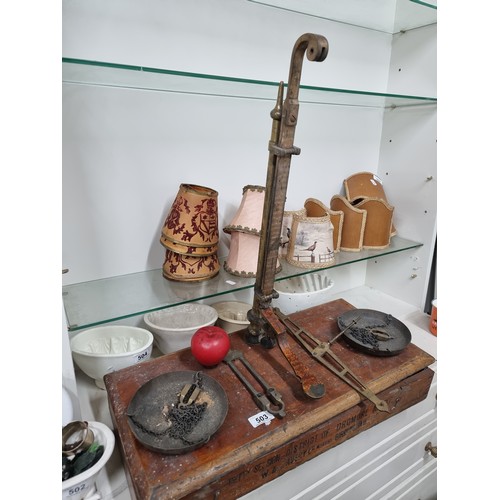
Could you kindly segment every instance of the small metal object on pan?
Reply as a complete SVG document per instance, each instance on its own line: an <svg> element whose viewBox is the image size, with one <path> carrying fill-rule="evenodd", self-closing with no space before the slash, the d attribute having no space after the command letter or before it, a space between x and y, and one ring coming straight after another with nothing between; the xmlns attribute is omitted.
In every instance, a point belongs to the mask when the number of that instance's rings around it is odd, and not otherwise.
<svg viewBox="0 0 500 500"><path fill-rule="evenodd" d="M341 329L345 328L354 320L354 324L344 333L345 340L353 347L363 352L378 356L392 356L400 353L411 341L411 332L403 323L389 314L375 310L367 309L353 309L343 314L338 317L338 324Z"/></svg>
<svg viewBox="0 0 500 500"><path fill-rule="evenodd" d="M189 452L206 444L223 423L226 417L228 409L228 398L222 386L213 378L201 372L187 371L177 371L163 374L149 381L140 387L130 402L127 410L127 414L130 427L136 438L148 449L158 452L171 455ZM194 382L200 390L190 404L180 404L180 396L186 385L191 386ZM185 426L184 432L178 428L177 423Z"/></svg>

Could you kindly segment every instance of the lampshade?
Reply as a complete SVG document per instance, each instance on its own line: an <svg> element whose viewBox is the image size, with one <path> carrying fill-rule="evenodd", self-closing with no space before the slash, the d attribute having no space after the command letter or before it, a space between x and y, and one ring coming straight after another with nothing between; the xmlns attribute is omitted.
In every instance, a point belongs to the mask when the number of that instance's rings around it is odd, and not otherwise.
<svg viewBox="0 0 500 500"><path fill-rule="evenodd" d="M232 231L231 236L229 254L227 259L224 263L224 269L231 274L242 277L255 278L257 270L260 240L259 235L236 231ZM278 259L276 267L276 272L281 271L281 266Z"/></svg>
<svg viewBox="0 0 500 500"><path fill-rule="evenodd" d="M351 203L356 204L356 202L366 197L372 197L387 200L381 180L378 176L370 172L359 172L350 176L343 181L345 192L345 196Z"/></svg>
<svg viewBox="0 0 500 500"><path fill-rule="evenodd" d="M218 206L217 201L218 195L217 191L207 187L190 184L181 184L179 190L162 228L162 240L194 247L209 247L217 245L219 240L218 225Z"/></svg>
<svg viewBox="0 0 500 500"><path fill-rule="evenodd" d="M243 196L239 207L231 222L222 230L229 234L234 231L244 232L246 233L260 235L261 230L265 193L265 188L262 186L248 185L243 188Z"/></svg>
<svg viewBox="0 0 500 500"><path fill-rule="evenodd" d="M288 251L289 244L291 236L291 230L293 218L294 215L298 215L307 216L305 208L301 208L301 209L293 211L289 210L284 210L282 225L280 243L279 252L279 256L286 258Z"/></svg>
<svg viewBox="0 0 500 500"><path fill-rule="evenodd" d="M213 246L201 246L199 247L186 245L168 240L162 233L160 240L161 244L167 249L171 250L176 253L183 255L204 256L211 255L217 252L218 248L217 244Z"/></svg>
<svg viewBox="0 0 500 500"><path fill-rule="evenodd" d="M320 201L313 198L309 198L305 201L304 206L307 217L316 217L328 215L333 226L333 247L334 252L340 252L341 238L344 216L343 212L339 210L334 211L329 208Z"/></svg>
<svg viewBox="0 0 500 500"><path fill-rule="evenodd" d="M366 222L363 241L363 248L370 249L382 249L386 248L390 245L392 222L394 207L390 206L387 202L381 199L371 198L365 198L356 205L357 209L366 210Z"/></svg>
<svg viewBox="0 0 500 500"><path fill-rule="evenodd" d="M331 209L335 211L342 211L344 215L341 236L341 242L340 249L344 251L360 251L363 246L363 241L367 215L366 210L363 210L354 206L342 195L334 195L330 202Z"/></svg>
<svg viewBox="0 0 500 500"><path fill-rule="evenodd" d="M381 179L377 175L370 172L358 172L345 179L343 182L347 200L352 204L357 206L360 201L367 198L371 198L383 200L389 204ZM397 232L393 224L391 222L391 236L394 236Z"/></svg>
<svg viewBox="0 0 500 500"><path fill-rule="evenodd" d="M288 249L287 258L287 262L295 266L306 268L319 268L328 267L334 264L333 237L333 226L329 216L313 217L309 217L301 215L294 215L292 223L290 244Z"/></svg>
<svg viewBox="0 0 500 500"><path fill-rule="evenodd" d="M217 254L205 256L191 256L178 254L167 249L165 255L165 260L163 264L163 275L165 278L177 281L185 281L192 282L205 280L213 277L219 273L220 266Z"/></svg>

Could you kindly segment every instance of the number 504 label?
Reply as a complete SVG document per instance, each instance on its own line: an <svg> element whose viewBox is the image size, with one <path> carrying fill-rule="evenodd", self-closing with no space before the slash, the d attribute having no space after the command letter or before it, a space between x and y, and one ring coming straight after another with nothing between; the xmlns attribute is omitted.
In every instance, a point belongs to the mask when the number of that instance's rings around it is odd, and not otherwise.
<svg viewBox="0 0 500 500"><path fill-rule="evenodd" d="M262 424L269 425L271 421L275 418L273 415L266 411L261 412L247 419L254 428Z"/></svg>

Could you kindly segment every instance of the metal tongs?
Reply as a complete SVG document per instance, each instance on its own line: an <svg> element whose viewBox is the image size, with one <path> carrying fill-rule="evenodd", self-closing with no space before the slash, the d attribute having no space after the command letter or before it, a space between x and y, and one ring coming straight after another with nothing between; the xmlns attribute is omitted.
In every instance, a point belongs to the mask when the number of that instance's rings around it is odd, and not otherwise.
<svg viewBox="0 0 500 500"><path fill-rule="evenodd" d="M246 359L241 351L237 350L230 350L223 361L228 365L248 390L252 396L257 405L260 409L278 417L282 418L286 415L284 403L281 398L281 394L274 388L270 386ZM255 388L237 367L234 362L238 359L253 377L257 380L265 392L256 390Z"/></svg>

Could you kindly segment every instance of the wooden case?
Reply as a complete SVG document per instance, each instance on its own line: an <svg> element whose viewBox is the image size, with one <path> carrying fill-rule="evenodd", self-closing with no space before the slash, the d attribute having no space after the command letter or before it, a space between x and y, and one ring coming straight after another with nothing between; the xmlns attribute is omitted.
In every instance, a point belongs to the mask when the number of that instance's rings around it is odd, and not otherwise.
<svg viewBox="0 0 500 500"><path fill-rule="evenodd" d="M189 348L106 375L104 380L108 394L110 411L132 492L139 499L203 499L207 498L236 499L382 421L425 399L434 374L428 367L435 359L413 344L409 344L403 352L393 357L376 357L356 351L340 339L332 345L332 350L370 389L387 402L391 412L382 412L311 357L290 336L290 343L295 344L297 357L309 367L326 386L326 395L319 399L311 399L304 395L301 385L278 347L269 350L245 344L242 330L231 334L232 348L241 350L247 359L262 376L281 393L287 414L283 419L275 418L269 425L251 426L247 419L260 412L251 396L224 362L214 368L204 369L193 359ZM126 413L129 404L136 391L149 380L166 372L201 369L223 386L229 400L229 410L223 425L205 446L186 454L172 456L149 451L134 438L128 423ZM338 332L337 317L353 307L344 300L338 300L294 313L291 317L320 340L327 341Z"/></svg>

